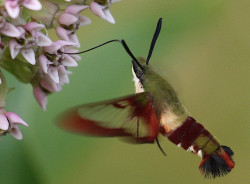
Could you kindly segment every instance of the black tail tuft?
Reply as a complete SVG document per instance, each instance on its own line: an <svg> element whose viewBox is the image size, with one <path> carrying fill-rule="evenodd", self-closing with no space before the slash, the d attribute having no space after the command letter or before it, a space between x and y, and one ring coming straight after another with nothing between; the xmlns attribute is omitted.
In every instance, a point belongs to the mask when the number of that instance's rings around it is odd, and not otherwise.
<svg viewBox="0 0 250 184"><path fill-rule="evenodd" d="M225 146L221 146L217 151L210 155L208 155L204 156L201 162L199 167L200 171L204 174L205 178L212 178L219 177L223 176L227 174L231 171L235 164L231 157L233 154L233 152L229 147Z"/></svg>
<svg viewBox="0 0 250 184"><path fill-rule="evenodd" d="M215 154L213 154L208 157L207 157L203 163L200 167L201 172L204 174L205 178L213 178L222 176L230 172L231 170L227 165L227 163L221 158Z"/></svg>
<svg viewBox="0 0 250 184"><path fill-rule="evenodd" d="M229 147L225 146L221 146L224 150L230 157L233 156L234 153Z"/></svg>

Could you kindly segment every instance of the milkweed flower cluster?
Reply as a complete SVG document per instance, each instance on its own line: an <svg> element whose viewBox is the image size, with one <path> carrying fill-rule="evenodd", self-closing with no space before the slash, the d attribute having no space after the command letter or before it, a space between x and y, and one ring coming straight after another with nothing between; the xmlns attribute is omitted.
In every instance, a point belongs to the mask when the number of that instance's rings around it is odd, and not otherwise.
<svg viewBox="0 0 250 184"><path fill-rule="evenodd" d="M70 67L78 67L78 61L82 58L76 54L80 47L80 43L76 34L80 27L90 24L91 20L87 17L82 15L84 11L88 9L94 14L98 16L104 20L114 24L115 20L111 14L109 9L111 5L120 0L29 0L0 0L0 136L10 134L18 140L23 139L18 125L28 126L29 125L16 114L5 110L6 104L6 99L9 89L5 78L1 70L4 69L11 73L21 82L31 84L33 88L33 94L36 100L43 110L46 110L47 102L47 96L52 93L61 91L63 85L69 83ZM58 41L52 41L48 33L48 29L54 29L58 37Z"/></svg>

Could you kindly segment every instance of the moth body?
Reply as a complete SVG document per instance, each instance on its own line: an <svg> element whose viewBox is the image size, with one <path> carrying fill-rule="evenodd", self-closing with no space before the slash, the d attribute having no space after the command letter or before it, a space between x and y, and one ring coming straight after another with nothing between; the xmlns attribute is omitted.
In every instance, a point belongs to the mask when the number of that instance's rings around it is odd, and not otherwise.
<svg viewBox="0 0 250 184"><path fill-rule="evenodd" d="M178 146L199 156L202 157L202 161L199 168L200 168L201 172L205 174L205 177L214 177L223 175L231 171L234 167L234 163L231 157L233 153L229 147L221 146L218 140L214 136L192 117L189 114L180 102L175 91L165 78L163 78L154 71L144 58L137 58L143 70L134 62L132 66L132 71L134 78L136 93L146 92L156 115L158 121L160 133L164 136L168 137L169 140Z"/></svg>
<svg viewBox="0 0 250 184"><path fill-rule="evenodd" d="M160 133L172 142L186 150L198 155L203 158L198 169L207 177L215 177L222 176L230 172L234 167L234 161L232 160L233 152L229 147L220 145L219 141L202 125L192 118L180 102L175 91L166 79L157 74L151 67L149 63L156 41L160 32L162 20L159 19L150 47L147 60L140 57L136 59L127 46L124 40L112 40L100 45L103 45L115 41L121 42L125 49L132 59L132 67L133 79L135 83L135 94L117 99L91 104L81 105L71 109L63 114L59 121L61 127L70 131L87 135L104 136L108 137L119 136L124 136L138 143L152 143L156 142L161 151L164 153L158 141L158 136Z"/></svg>

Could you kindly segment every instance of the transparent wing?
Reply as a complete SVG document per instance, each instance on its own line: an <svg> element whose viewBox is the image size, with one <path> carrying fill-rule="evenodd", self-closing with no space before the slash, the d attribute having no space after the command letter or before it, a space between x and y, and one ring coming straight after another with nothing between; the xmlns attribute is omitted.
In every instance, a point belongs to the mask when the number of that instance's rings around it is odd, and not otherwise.
<svg viewBox="0 0 250 184"><path fill-rule="evenodd" d="M147 92L142 93L114 100L98 103L78 106L69 110L62 114L62 116L58 122L59 126L65 129L76 133L80 133L88 135L101 136L131 136L135 138L138 142L153 142L157 136L159 132L159 123L151 103L151 100Z"/></svg>

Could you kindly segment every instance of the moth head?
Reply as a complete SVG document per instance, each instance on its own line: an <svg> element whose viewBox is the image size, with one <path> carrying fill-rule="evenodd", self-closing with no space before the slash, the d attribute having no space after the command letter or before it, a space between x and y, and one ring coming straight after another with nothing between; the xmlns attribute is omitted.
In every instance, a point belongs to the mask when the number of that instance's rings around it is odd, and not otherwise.
<svg viewBox="0 0 250 184"><path fill-rule="evenodd" d="M135 76L141 81L143 79L145 71L146 65L148 65L149 62L153 52L155 44L158 38L159 34L161 30L162 20L162 18L161 17L158 21L155 32L154 33L150 46L148 54L147 59L145 59L141 57L137 58L138 59L131 57L133 58L132 63L132 71L134 75ZM125 46L124 47L127 51L128 53L130 52L128 48L126 49L126 44L124 43Z"/></svg>
<svg viewBox="0 0 250 184"><path fill-rule="evenodd" d="M140 93L144 92L143 84L142 84L143 82L145 69L144 68L146 64L146 60L143 58L139 58L141 57L137 58L137 60L140 65L140 67L133 59L132 64L132 68L133 80L135 84L133 85L135 85L135 89L136 93Z"/></svg>
<svg viewBox="0 0 250 184"><path fill-rule="evenodd" d="M136 63L133 59L132 62L132 69L133 75L139 79L140 80L142 80L144 76L144 72L145 70L143 66L147 65L146 64L146 60L144 58L140 57L136 59L138 60L137 61ZM138 64L139 62L139 66Z"/></svg>

